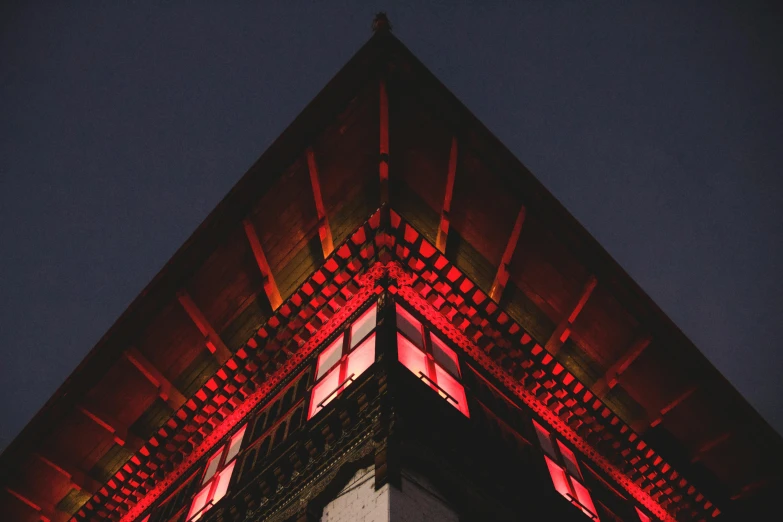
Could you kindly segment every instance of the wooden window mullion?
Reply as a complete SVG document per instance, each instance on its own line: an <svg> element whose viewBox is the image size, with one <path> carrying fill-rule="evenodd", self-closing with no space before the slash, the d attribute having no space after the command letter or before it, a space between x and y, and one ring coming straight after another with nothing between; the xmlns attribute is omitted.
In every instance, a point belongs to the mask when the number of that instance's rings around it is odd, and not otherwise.
<svg viewBox="0 0 783 522"><path fill-rule="evenodd" d="M436 365L432 348L432 344L429 331L426 330L422 324L422 332L425 354L425 358L427 366L428 376L437 386L437 376Z"/></svg>
<svg viewBox="0 0 783 522"><path fill-rule="evenodd" d="M338 363L340 366L339 370L338 387L343 386L347 377L347 365L348 356L350 352L350 332L351 328L349 326L343 334L343 338L342 353L340 360Z"/></svg>

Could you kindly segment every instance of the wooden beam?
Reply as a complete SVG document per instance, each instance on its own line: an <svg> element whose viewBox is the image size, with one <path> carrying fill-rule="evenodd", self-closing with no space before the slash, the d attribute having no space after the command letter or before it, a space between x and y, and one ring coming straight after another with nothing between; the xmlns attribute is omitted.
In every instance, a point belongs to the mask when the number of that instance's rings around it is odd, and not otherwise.
<svg viewBox="0 0 783 522"><path fill-rule="evenodd" d="M724 443L731 438L733 434L730 432L725 432L701 445L696 451L695 451L690 463L695 463L705 457L708 453Z"/></svg>
<svg viewBox="0 0 783 522"><path fill-rule="evenodd" d="M143 441L138 437L129 432L127 428L121 425L119 421L108 414L104 413L97 413L95 409L82 404L80 404L75 407L87 417L113 435L114 441L118 444L134 451L138 449L143 445Z"/></svg>
<svg viewBox="0 0 783 522"><path fill-rule="evenodd" d="M93 479L83 471L67 464L57 463L39 453L32 453L36 458L68 479L71 485L84 492L93 493L97 491L101 486L99 482Z"/></svg>
<svg viewBox="0 0 783 522"><path fill-rule="evenodd" d="M619 381L620 376L641 354L651 343L652 338L649 334L645 334L636 338L631 345L616 362L611 365L600 379L598 379L591 389L599 397L604 398L610 389L614 388Z"/></svg>
<svg viewBox="0 0 783 522"><path fill-rule="evenodd" d="M451 205L457 165L458 153L458 143L456 137L452 137L451 146L443 206L436 240L436 248L443 254L445 254L450 222L450 209Z"/></svg>
<svg viewBox="0 0 783 522"><path fill-rule="evenodd" d="M545 347L549 353L554 354L558 353L563 344L568 339L573 324L587 302L590 296L597 285L597 279L594 275L590 275L582 290L579 297L570 314L561 321L547 342Z"/></svg>
<svg viewBox="0 0 783 522"><path fill-rule="evenodd" d="M189 295L184 290L179 292L178 297L179 301L186 312L205 338L207 347L215 356L221 366L231 357L231 353L221 338Z"/></svg>
<svg viewBox="0 0 783 522"><path fill-rule="evenodd" d="M679 395L660 410L659 414L650 423L649 427L651 428L656 426L662 422L664 417L678 406L694 393L698 388L698 386L694 385Z"/></svg>
<svg viewBox="0 0 783 522"><path fill-rule="evenodd" d="M56 508L49 503L37 502L31 499L27 496L9 487L5 487L6 491L20 501L38 513L41 521L50 522L56 520Z"/></svg>
<svg viewBox="0 0 783 522"><path fill-rule="evenodd" d="M380 152L379 171L380 179L381 201L382 206L389 203L389 118L388 99L385 80L380 80L380 87Z"/></svg>
<svg viewBox="0 0 783 522"><path fill-rule="evenodd" d="M509 278L509 273L508 269L515 251L524 221L526 213L526 209L523 205L518 214L504 252L489 294L495 302L499 302Z"/></svg>
<svg viewBox="0 0 783 522"><path fill-rule="evenodd" d="M129 347L123 354L126 359L142 373L153 386L157 387L161 398L173 409L176 411L186 402L186 398L136 347Z"/></svg>
<svg viewBox="0 0 783 522"><path fill-rule="evenodd" d="M256 231L255 227L249 219L245 219L243 222L244 229L263 279L263 283L264 289L270 303L272 310L277 310L282 303L282 299L268 263Z"/></svg>
<svg viewBox="0 0 783 522"><path fill-rule="evenodd" d="M313 149L309 147L306 152L311 184L319 222L319 235L322 247L324 258L329 257L334 249L332 234L330 226L323 202L318 171Z"/></svg>

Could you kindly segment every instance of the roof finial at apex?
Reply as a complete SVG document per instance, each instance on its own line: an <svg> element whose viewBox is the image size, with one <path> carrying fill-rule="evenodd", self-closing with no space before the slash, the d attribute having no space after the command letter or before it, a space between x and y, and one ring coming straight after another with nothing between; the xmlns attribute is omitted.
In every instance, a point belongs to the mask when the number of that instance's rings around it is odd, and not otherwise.
<svg viewBox="0 0 783 522"><path fill-rule="evenodd" d="M387 16L385 12L378 12L375 16L372 23L372 29L374 33L385 31L391 31L391 25Z"/></svg>

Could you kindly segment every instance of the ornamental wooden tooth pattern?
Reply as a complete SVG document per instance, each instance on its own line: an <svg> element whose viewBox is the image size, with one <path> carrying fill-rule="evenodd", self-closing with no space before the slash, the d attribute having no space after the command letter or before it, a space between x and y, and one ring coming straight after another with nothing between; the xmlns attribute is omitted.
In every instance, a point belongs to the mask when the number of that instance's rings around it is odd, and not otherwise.
<svg viewBox="0 0 783 522"><path fill-rule="evenodd" d="M475 369L554 426L642 503L682 520L697 520L755 505L774 506L783 468L783 441L554 197L387 29L372 37L260 158L116 322L50 400L0 456L0 511L6 519L23 521L128 520L165 495L186 498L191 474L208 448L226 437L245 414L263 407L302 371L304 356L376 291L373 280L393 281L398 293L477 360ZM271 470L254 491L269 500L263 512L283 497L268 490L290 472ZM305 451L321 454L320 442L302 441Z"/></svg>
<svg viewBox="0 0 783 522"><path fill-rule="evenodd" d="M188 472L237 426L337 328L371 296L380 291L379 280L387 271L394 279L391 290L404 298L522 401L619 483L630 495L663 520L674 520L683 509L692 520L707 520L721 512L651 448L480 289L407 222L392 210L389 229L380 228L381 211L376 212L324 264L232 358L202 387L76 515L79 520L118 519L131 522ZM386 266L381 259L397 263Z"/></svg>
<svg viewBox="0 0 783 522"><path fill-rule="evenodd" d="M196 463L206 457L210 449L228 434L284 379L316 348L375 292L375 280L384 273L378 269L367 271L384 247L385 236L374 234L380 223L379 211L353 234L296 293L280 306L276 314L197 392L77 514L77 519L90 520L110 519L133 520L141 514Z"/></svg>

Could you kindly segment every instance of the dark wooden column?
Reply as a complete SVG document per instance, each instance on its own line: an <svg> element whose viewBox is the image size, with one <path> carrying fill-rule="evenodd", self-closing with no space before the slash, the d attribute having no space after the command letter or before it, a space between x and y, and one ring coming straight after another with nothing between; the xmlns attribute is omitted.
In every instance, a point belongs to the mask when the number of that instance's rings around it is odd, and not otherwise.
<svg viewBox="0 0 783 522"><path fill-rule="evenodd" d="M387 290L380 296L378 308L378 323L376 337L376 363L378 367L377 371L381 401L381 413L374 427L374 438L376 445L374 460L375 468L375 489L378 490L386 484L401 487L399 444L396 427L395 394L394 374L398 369L396 338L396 321L395 302L391 293Z"/></svg>

